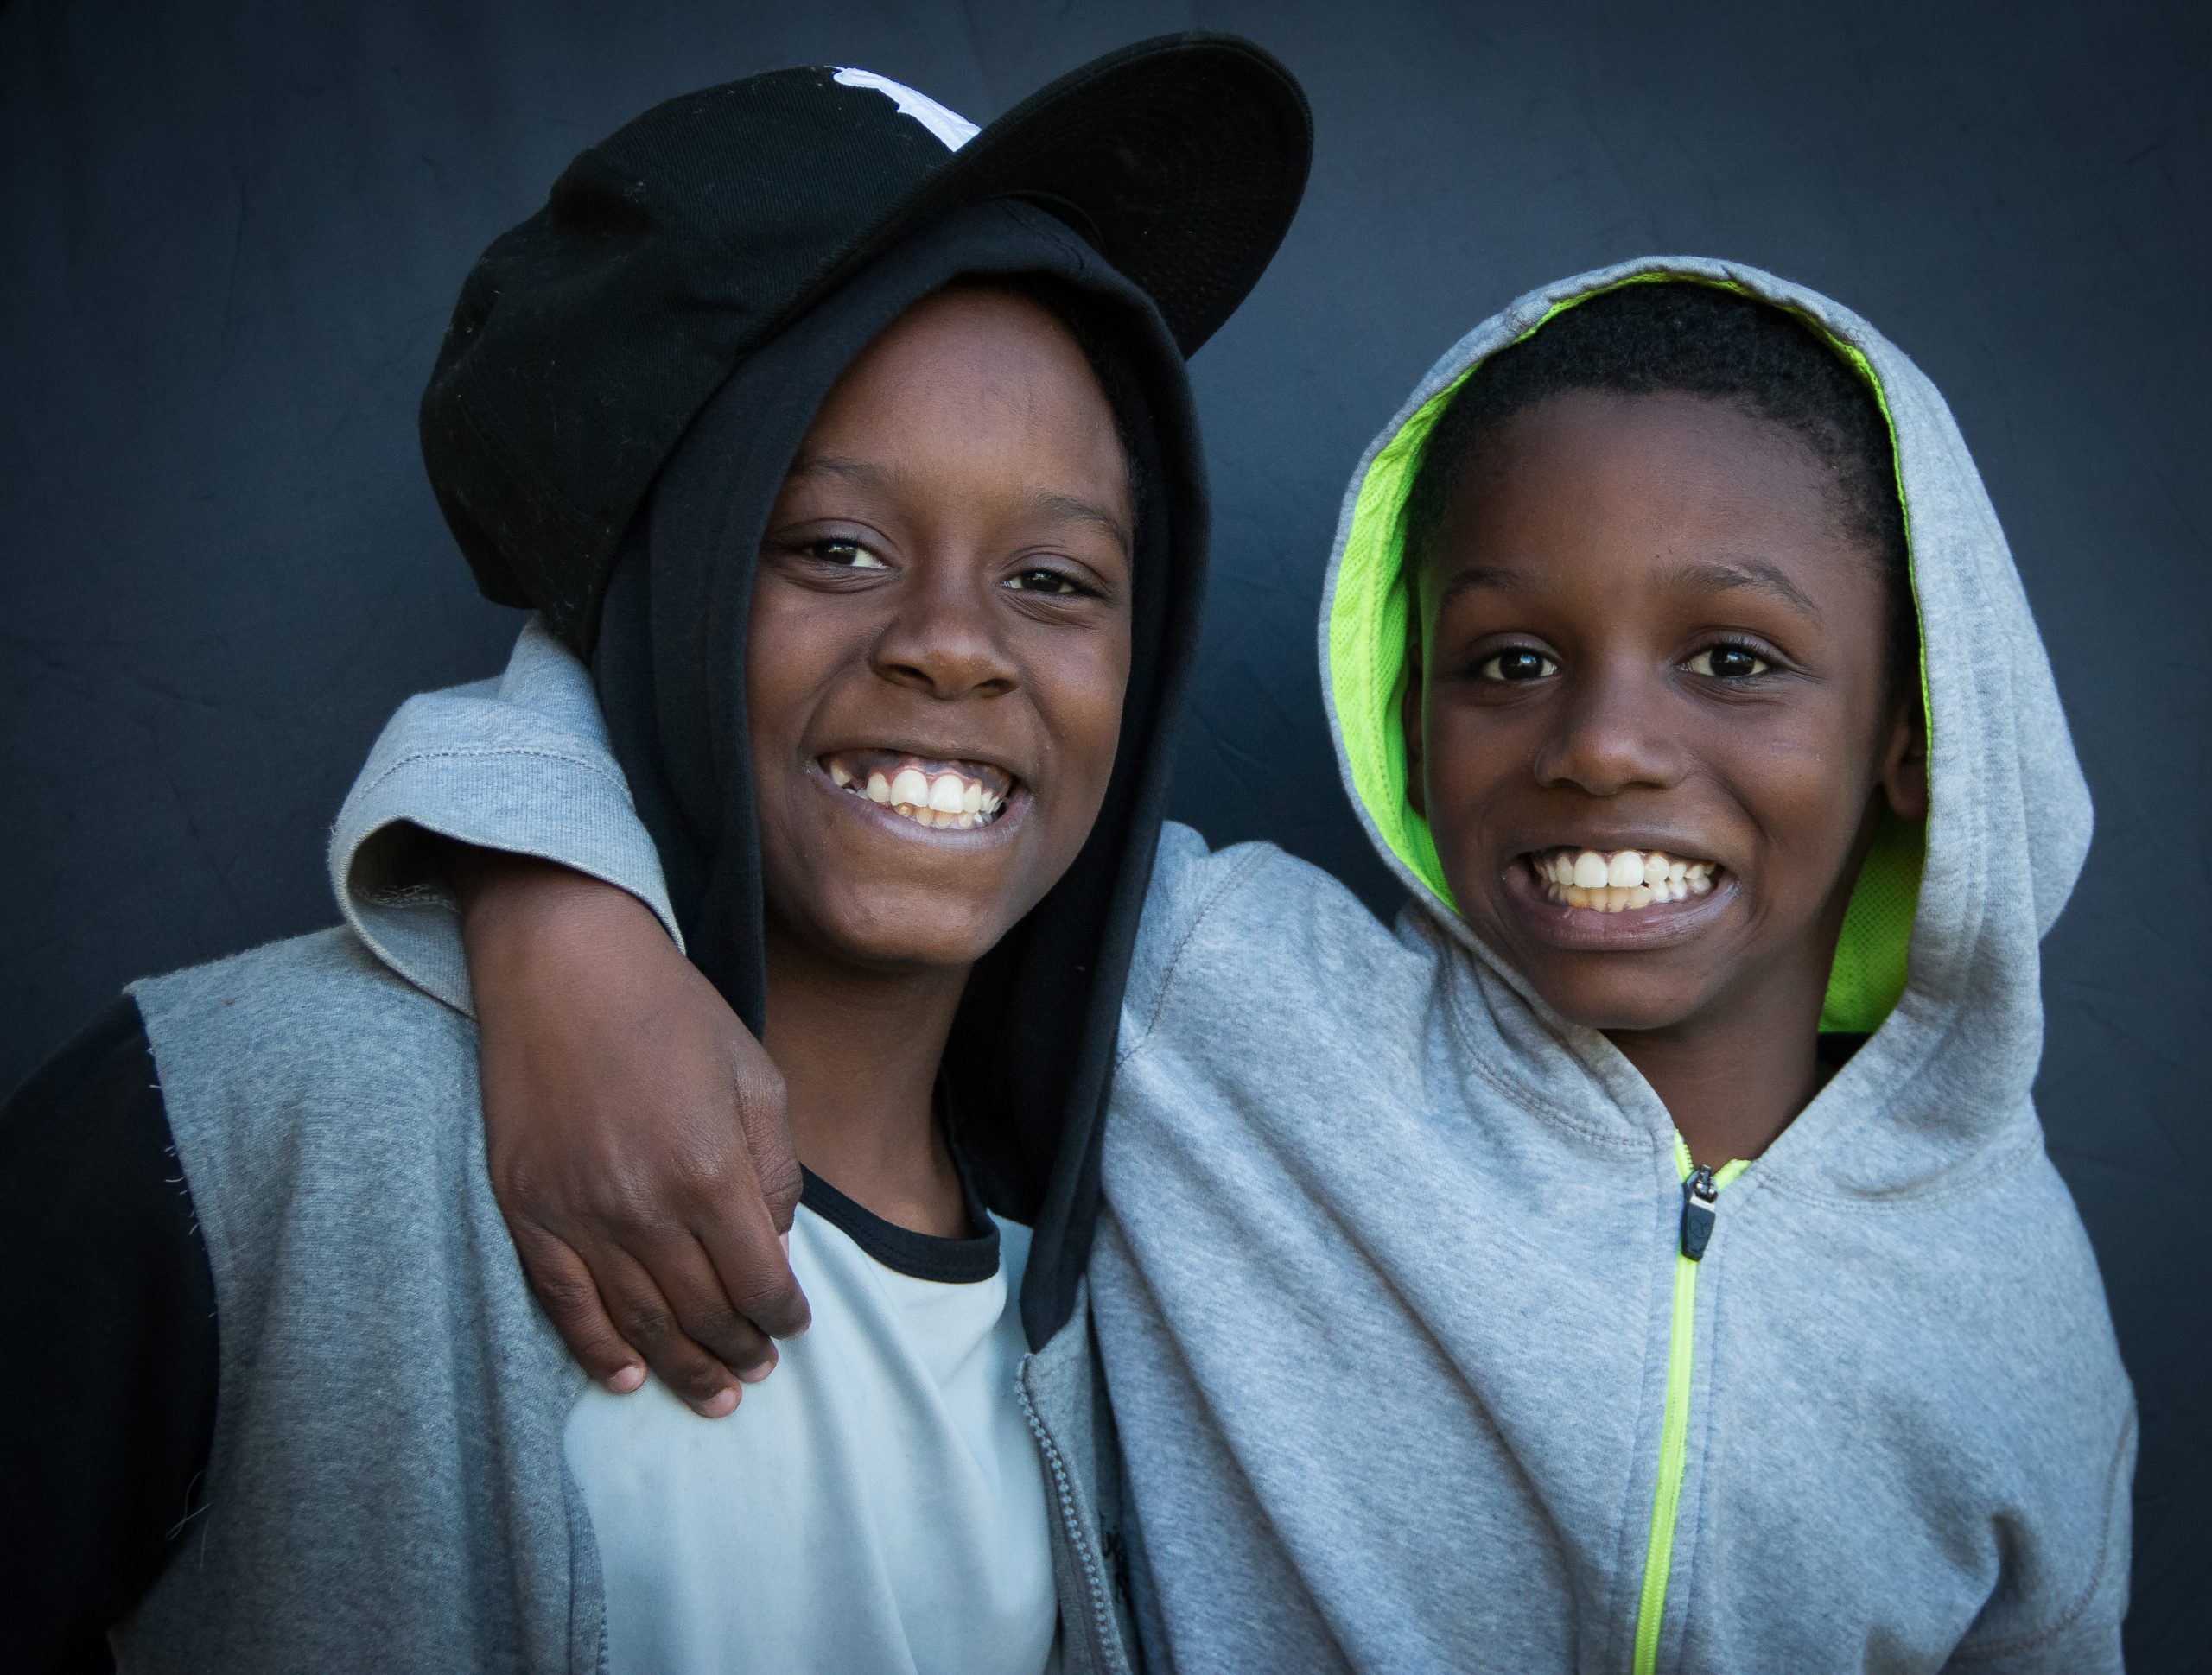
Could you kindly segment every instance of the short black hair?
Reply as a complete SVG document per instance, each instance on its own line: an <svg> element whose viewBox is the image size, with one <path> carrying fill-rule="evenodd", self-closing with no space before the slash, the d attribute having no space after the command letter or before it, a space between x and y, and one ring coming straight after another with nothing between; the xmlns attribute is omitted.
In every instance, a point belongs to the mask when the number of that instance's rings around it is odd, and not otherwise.
<svg viewBox="0 0 2212 1675"><path fill-rule="evenodd" d="M1888 422L1867 383L1810 325L1778 307L1715 286L1681 280L1633 282L1578 303L1530 335L1488 358L1454 392L1429 434L1402 512L1403 553L1409 568L1427 562L1471 459L1506 420L1554 395L1586 390L1632 394L1683 393L1730 401L1795 432L1835 475L1835 504L1851 536L1866 547L1885 581L1890 598L1889 671L1892 680L1911 665L1917 644L1905 530Z"/></svg>

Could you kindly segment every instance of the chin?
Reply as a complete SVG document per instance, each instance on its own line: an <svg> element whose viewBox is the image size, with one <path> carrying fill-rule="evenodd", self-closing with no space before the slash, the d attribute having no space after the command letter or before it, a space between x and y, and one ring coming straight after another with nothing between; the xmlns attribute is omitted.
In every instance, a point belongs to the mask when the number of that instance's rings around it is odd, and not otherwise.
<svg viewBox="0 0 2212 1675"><path fill-rule="evenodd" d="M821 943L855 964L881 968L910 968L971 966L992 950L1020 916L1007 917L997 902L979 904L955 893L919 889L823 904L820 911L804 916Z"/></svg>
<svg viewBox="0 0 2212 1675"><path fill-rule="evenodd" d="M1611 973L1580 978L1554 971L1528 973L1532 986L1544 1002L1570 1024L1605 1032L1642 1032L1669 1029L1695 1014L1699 999L1679 995L1627 973Z"/></svg>

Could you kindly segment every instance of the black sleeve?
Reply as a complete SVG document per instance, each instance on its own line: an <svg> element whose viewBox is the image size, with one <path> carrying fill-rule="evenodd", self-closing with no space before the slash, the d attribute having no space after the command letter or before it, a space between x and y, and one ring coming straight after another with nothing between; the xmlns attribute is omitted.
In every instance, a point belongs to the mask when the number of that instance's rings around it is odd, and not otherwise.
<svg viewBox="0 0 2212 1675"><path fill-rule="evenodd" d="M73 1674L111 1669L105 1632L154 1582L192 1512L211 1443L219 1375L213 1280L177 1159L142 1020L133 1002L121 997L0 1106L0 1256L16 1266L0 1272L0 1339L13 1363L0 1382L0 1670Z"/></svg>

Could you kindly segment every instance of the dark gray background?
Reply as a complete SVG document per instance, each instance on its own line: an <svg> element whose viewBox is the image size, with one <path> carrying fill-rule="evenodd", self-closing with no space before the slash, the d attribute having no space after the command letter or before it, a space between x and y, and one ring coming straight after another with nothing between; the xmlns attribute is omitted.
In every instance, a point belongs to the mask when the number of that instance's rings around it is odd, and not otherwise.
<svg viewBox="0 0 2212 1675"><path fill-rule="evenodd" d="M2212 30L2201 5L1864 5L1790 14L1769 3L1042 5L408 0L207 5L0 0L0 1087L11 1082L124 980L330 921L321 839L366 745L404 694L495 669L518 619L476 599L422 479L414 406L462 274L488 238L533 209L567 158L652 101L790 62L862 63L984 119L1076 61L1140 35L1197 26L1245 32L1285 59L1312 93L1319 144L1311 196L1274 270L1194 368L1217 486L1217 573L1175 810L1218 841L1268 834L1385 898L1382 876L1344 809L1324 730L1312 646L1319 582L1344 475L1430 359L1471 324L1531 282L1652 250L1737 256L1816 285L1867 314L1924 365L1953 402L2016 546L2097 799L2100 830L2086 876L2048 949L2044 1120L2098 1248L2144 1417L2131 1647L2137 1669L2205 1667L2212 1488L2212 1145L2204 1088L2212 892L2207 778L2208 228Z"/></svg>

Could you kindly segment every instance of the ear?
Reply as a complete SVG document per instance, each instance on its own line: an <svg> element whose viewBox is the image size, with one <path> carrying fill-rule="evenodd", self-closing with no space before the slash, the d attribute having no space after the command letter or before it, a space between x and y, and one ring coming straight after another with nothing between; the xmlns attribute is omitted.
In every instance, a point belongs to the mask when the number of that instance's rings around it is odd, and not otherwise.
<svg viewBox="0 0 2212 1675"><path fill-rule="evenodd" d="M1402 726L1405 740L1408 775L1407 798L1414 811L1426 820L1425 745L1423 728L1425 694L1419 601L1417 596L1409 615L1407 650L1404 665L1405 688L1402 697Z"/></svg>
<svg viewBox="0 0 2212 1675"><path fill-rule="evenodd" d="M1897 707L1884 757L1880 784L1891 809L1899 817L1910 820L1925 819L1930 806L1924 719L1922 701L1916 690L1901 701Z"/></svg>

